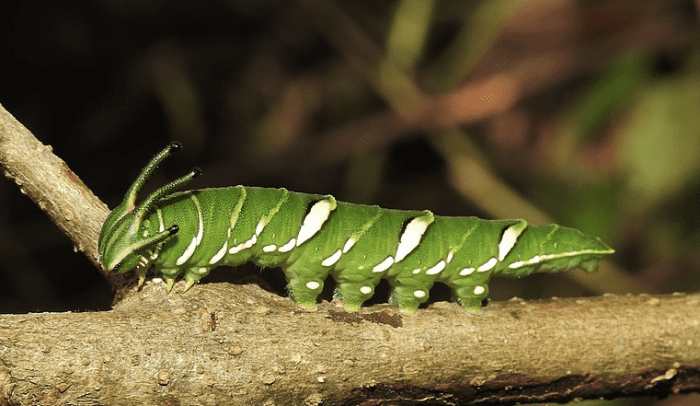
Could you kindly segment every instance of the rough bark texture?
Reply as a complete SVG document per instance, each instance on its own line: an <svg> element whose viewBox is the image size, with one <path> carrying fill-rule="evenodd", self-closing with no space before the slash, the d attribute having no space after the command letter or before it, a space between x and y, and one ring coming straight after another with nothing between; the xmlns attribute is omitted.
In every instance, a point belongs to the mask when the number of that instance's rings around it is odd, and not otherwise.
<svg viewBox="0 0 700 406"><path fill-rule="evenodd" d="M109 213L108 207L94 195L64 161L52 153L51 147L43 144L25 127L0 105L0 163L6 176L15 182L23 193L31 198L73 242L77 250L84 252L95 265L101 268L97 259L97 241L102 224Z"/></svg>
<svg viewBox="0 0 700 406"><path fill-rule="evenodd" d="M155 279L140 292L131 291L112 311L95 313L0 315L0 382L4 404L94 404L127 405L141 404L200 405L214 404L341 405L424 404L511 404L632 395L663 395L700 389L700 295L634 296L492 303L479 314L468 313L455 304L438 303L411 316L385 304L351 314L333 303L322 303L317 311L304 311L290 300L267 292L253 285L204 284L182 295L180 283L172 294L165 293L162 281Z"/></svg>

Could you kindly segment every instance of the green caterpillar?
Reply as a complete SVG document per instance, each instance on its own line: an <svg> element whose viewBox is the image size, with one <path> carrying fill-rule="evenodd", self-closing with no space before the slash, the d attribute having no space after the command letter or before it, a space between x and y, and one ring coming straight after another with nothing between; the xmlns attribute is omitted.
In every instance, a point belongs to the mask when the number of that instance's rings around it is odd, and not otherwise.
<svg viewBox="0 0 700 406"><path fill-rule="evenodd" d="M328 274L337 281L336 296L342 299L349 310L356 311L370 298L381 279L387 279L391 287L390 301L411 314L428 299L429 289L438 280L451 288L458 302L468 310L477 311L488 294L488 281L492 274L521 276L536 272L558 272L574 268L594 271L598 260L615 252L600 240L556 224L532 226L521 220L485 220L474 217L436 217L429 211L402 211L336 201L333 196L290 192L286 190L242 186L174 192L200 174L198 169L160 188L136 206L137 194L158 165L173 152L181 148L180 143L172 143L153 158L131 186L121 204L112 211L102 228L99 243L100 260L106 270L122 273L135 269L141 287L150 266L162 274L170 291L176 278L184 275L186 291L214 268L221 265L236 265L251 261L263 267L281 267L285 274L291 296L304 308L314 307Z"/></svg>

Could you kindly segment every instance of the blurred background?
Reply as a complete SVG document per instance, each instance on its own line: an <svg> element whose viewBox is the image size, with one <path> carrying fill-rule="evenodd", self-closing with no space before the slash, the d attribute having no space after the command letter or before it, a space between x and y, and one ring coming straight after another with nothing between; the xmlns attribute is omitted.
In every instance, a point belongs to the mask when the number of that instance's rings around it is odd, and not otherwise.
<svg viewBox="0 0 700 406"><path fill-rule="evenodd" d="M398 209L428 209L439 215L522 218L536 224L554 222L597 235L618 251L593 275L577 272L493 280L491 299L566 297L604 294L694 292L700 288L700 52L698 3L691 0L398 0L180 1L90 0L62 1L3 1L0 11L7 36L0 88L0 103L69 165L100 198L113 208L150 157L172 140L180 140L186 149L163 164L146 188L150 191L199 165L205 173L191 187L242 185L286 188L295 191L335 195L340 200ZM0 179L0 312L108 310L114 295L97 271L11 181ZM282 271L243 266L214 272L204 281L233 280L241 284L251 280L284 295ZM446 301L447 290L438 286L430 297ZM661 404L687 404L680 396Z"/></svg>

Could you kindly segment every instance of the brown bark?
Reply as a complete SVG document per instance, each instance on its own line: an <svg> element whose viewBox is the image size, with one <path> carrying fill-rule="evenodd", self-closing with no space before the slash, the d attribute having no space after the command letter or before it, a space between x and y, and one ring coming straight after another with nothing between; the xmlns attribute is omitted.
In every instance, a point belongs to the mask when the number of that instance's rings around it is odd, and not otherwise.
<svg viewBox="0 0 700 406"><path fill-rule="evenodd" d="M413 404L504 404L564 401L579 398L658 395L700 390L700 295L626 296L493 303L477 314L468 313L455 304L437 303L410 316L389 305L379 305L353 314L332 303L322 303L316 312L303 310L290 300L264 291L253 285L203 284L182 295L180 283L172 294L165 293L163 281L153 280L140 292L131 291L112 311L91 313L0 315L0 382L4 404L98 404L121 405L146 404L278 404L283 405L336 404L348 405Z"/></svg>
<svg viewBox="0 0 700 406"><path fill-rule="evenodd" d="M77 250L85 253L94 264L101 268L97 259L97 241L102 224L109 213L108 207L94 195L73 171L68 167L64 161L52 153L51 147L43 144L0 104L0 165L4 168L4 175L14 181L23 193L31 198L73 242Z"/></svg>

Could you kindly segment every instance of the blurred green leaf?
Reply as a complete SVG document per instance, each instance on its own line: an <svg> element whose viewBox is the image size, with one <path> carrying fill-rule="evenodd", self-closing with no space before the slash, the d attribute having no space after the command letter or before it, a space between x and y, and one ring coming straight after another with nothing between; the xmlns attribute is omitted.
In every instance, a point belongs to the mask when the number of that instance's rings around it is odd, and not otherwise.
<svg viewBox="0 0 700 406"><path fill-rule="evenodd" d="M465 78L501 34L506 25L520 9L525 2L524 0L493 0L489 1L481 1L474 11L469 15L452 42L431 69L431 76L434 81L434 87L437 92L444 92L456 88Z"/></svg>
<svg viewBox="0 0 700 406"><path fill-rule="evenodd" d="M602 124L606 123L612 114L631 102L631 97L638 92L643 85L647 83L651 67L651 61L648 54L635 50L627 53L616 61L597 77L596 82L588 90L586 94L564 118L564 127L572 131L576 128L576 141L580 142L590 139L591 135L598 133Z"/></svg>
<svg viewBox="0 0 700 406"><path fill-rule="evenodd" d="M657 82L642 93L631 112L625 125L620 131L616 148L617 156L627 175L627 190L632 196L630 202L638 209L643 209L679 192L690 182L696 180L700 171L700 77L695 67L683 76L666 79Z"/></svg>
<svg viewBox="0 0 700 406"><path fill-rule="evenodd" d="M396 64L406 71L413 71L417 62L422 55L427 38L429 29L431 25L433 12L436 2L435 0L402 0L397 5L388 39L386 48L387 52L386 56Z"/></svg>
<svg viewBox="0 0 700 406"><path fill-rule="evenodd" d="M571 177L571 162L575 160L578 155L583 144L600 134L602 127L610 122L611 118L634 101L633 96L638 93L649 81L652 61L647 53L634 50L627 53L614 62L598 75L593 83L582 97L565 113L557 130L556 144L551 149L556 167L566 177Z"/></svg>
<svg viewBox="0 0 700 406"><path fill-rule="evenodd" d="M588 234L595 235L607 240L617 225L616 219L619 215L620 191L619 182L607 181L609 182L585 183L570 183L546 182L539 187L536 193L536 201L538 205L545 209L554 216L554 221L566 226L576 228Z"/></svg>

